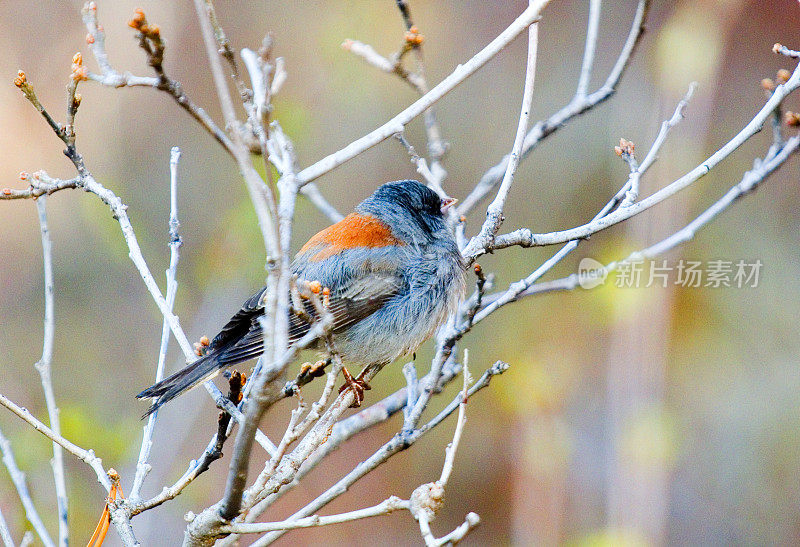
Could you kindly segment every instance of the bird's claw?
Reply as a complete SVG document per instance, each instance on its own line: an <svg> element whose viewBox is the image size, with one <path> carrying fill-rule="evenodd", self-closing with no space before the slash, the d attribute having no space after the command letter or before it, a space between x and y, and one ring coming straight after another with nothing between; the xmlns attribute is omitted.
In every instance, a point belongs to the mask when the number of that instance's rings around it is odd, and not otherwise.
<svg viewBox="0 0 800 547"><path fill-rule="evenodd" d="M364 400L364 390L371 390L371 386L363 379L361 373L356 379L351 375L347 369L343 367L342 371L345 381L344 385L339 390L339 394L349 389L353 392L354 400L350 407L351 408L358 408Z"/></svg>

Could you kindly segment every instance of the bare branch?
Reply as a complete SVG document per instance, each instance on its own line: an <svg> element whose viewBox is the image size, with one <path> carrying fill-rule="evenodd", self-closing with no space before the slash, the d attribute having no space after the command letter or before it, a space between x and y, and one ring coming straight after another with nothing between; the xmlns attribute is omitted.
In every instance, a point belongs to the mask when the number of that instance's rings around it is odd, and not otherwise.
<svg viewBox="0 0 800 547"><path fill-rule="evenodd" d="M467 514L464 522L448 534L437 539L433 535L429 527L428 521L423 517L420 521L420 526L427 545L441 546L442 545L454 545L460 542L471 531L480 524L480 518L474 511Z"/></svg>
<svg viewBox="0 0 800 547"><path fill-rule="evenodd" d="M60 426L59 411L55 398L52 381L51 368L55 327L54 308L54 288L52 258L52 242L49 234L46 205L46 197L42 197L36 201L40 226L43 256L43 262L45 293L45 304L43 346L41 359L34 365L40 375L45 398L50 424L55 434L60 435ZM59 526L59 545L66 546L69 538L68 517L68 502L62 448L53 442L53 458L51 465L53 469Z"/></svg>
<svg viewBox="0 0 800 547"><path fill-rule="evenodd" d="M581 69L580 75L576 90L576 96L585 97L587 93L591 76L597 42L600 16L602 0L590 0L589 5L589 19L587 27L587 31L584 54Z"/></svg>
<svg viewBox="0 0 800 547"><path fill-rule="evenodd" d="M168 309L172 312L174 307L177 291L176 271L179 259L179 250L182 244L179 232L179 226L177 202L177 169L181 150L177 147L172 147L170 157L170 200L169 233L170 262L166 274L167 283L166 296ZM148 421L144 428L143 436L135 474L134 483L128 498L135 500L139 498L144 479L151 469L148 459L152 445L152 438L158 412L156 411L148 416ZM165 317L162 327L162 334L155 378L156 383L163 378L170 335L169 325Z"/></svg>
<svg viewBox="0 0 800 547"><path fill-rule="evenodd" d="M3 515L2 510L0 510L0 538L3 542L6 547L14 547L15 544L12 537L6 521Z"/></svg>
<svg viewBox="0 0 800 547"><path fill-rule="evenodd" d="M0 393L0 404L25 421L37 431L41 433L70 453L91 466L95 472L99 483L109 492L111 484L105 471L102 466L102 461L96 456L92 450L86 450L77 446L56 433L33 416L28 410L17 405Z"/></svg>
<svg viewBox="0 0 800 547"><path fill-rule="evenodd" d="M441 475L438 481L442 486L446 485L453 468L455 457L466 421L466 406L468 399L468 393L469 387L473 380L468 369L468 350L465 350L462 373L463 378L462 399L459 405L459 409L457 423L451 443L449 443L446 449L446 456Z"/></svg>
<svg viewBox="0 0 800 547"><path fill-rule="evenodd" d="M683 98L678 104L672 117L662 123L661 128L648 153L640 164L631 173L629 177L629 189L620 207L627 207L637 200L639 195L639 182L642 174L647 171L655 160L670 130L682 120L684 116L684 111L697 86L697 82L692 82Z"/></svg>
<svg viewBox="0 0 800 547"><path fill-rule="evenodd" d="M408 508L408 501L392 496L379 504L371 507L339 514L326 516L312 516L301 519L289 520L280 522L258 523L237 523L221 527L221 532L241 534L252 533L261 533L279 530L286 530L336 524L377 516L385 515L398 510Z"/></svg>
<svg viewBox="0 0 800 547"><path fill-rule="evenodd" d="M583 97L576 94L568 104L545 120L535 123L525 137L522 154L523 159L543 140L575 117L586 112L603 102L614 94L617 85L644 30L644 21L650 0L639 0L629 34L614 67L602 87L593 93ZM459 204L456 212L460 215L465 215L470 211L500 183L505 173L510 156L506 155L499 163L487 170L471 193Z"/></svg>
<svg viewBox="0 0 800 547"><path fill-rule="evenodd" d="M399 58L394 62L376 52L373 47L356 40L347 39L342 44L343 49L359 57L372 66L388 74L397 74L400 78L408 83L411 87L422 95L426 93L424 90L424 82L417 74L411 73L404 69L400 63Z"/></svg>
<svg viewBox="0 0 800 547"><path fill-rule="evenodd" d="M666 252L680 244L690 240L696 235L697 231L743 196L753 190L800 148L800 136L796 135L786 141L780 150L772 148L762 160L757 159L754 163L754 168L745 173L741 181L731 189L721 198L683 228L670 236L642 250L634 252L626 258L609 264L604 267L605 274L612 272L621 265L634 259L650 259ZM509 302L526 296L564 290L572 290L580 286L582 280L578 274L571 274L570 276L550 281L532 284L518 293ZM498 308L497 301L506 300L506 293L497 293L486 297L486 308L480 312L480 320L488 315L490 309Z"/></svg>
<svg viewBox="0 0 800 547"><path fill-rule="evenodd" d="M297 183L301 186L319 177L386 139L401 131L406 124L423 112L471 75L497 54L536 19L543 8L548 4L550 0L538 0L530 6L510 25L482 50L464 64L459 66L448 76L426 94L389 121L370 133L353 142L337 152L331 154L299 172L297 176Z"/></svg>
<svg viewBox="0 0 800 547"><path fill-rule="evenodd" d="M800 71L796 67L791 78L784 84L778 86L772 96L750 122L735 136L727 143L703 162L688 173L645 199L632 204L628 207L619 209L590 223L567 230L542 234L532 234L530 230L524 229L496 237L492 249L510 246L512 244L518 244L524 247L550 245L587 237L634 216L661 202L696 182L751 137L762 129L767 119L786 96L800 86ZM486 251L486 249L474 249L469 257L473 259Z"/></svg>
<svg viewBox="0 0 800 547"><path fill-rule="evenodd" d="M0 190L0 200L25 199L35 199L41 196L49 195L60 190L77 188L81 186L81 181L79 177L67 180L55 179L51 178L43 171L39 171L30 175L25 172L20 173L20 179L23 181L30 181L30 185L28 189L24 190L18 190L7 188Z"/></svg>
<svg viewBox="0 0 800 547"><path fill-rule="evenodd" d="M794 51L779 43L775 43L773 47L773 52L781 54L791 58L800 58L800 51Z"/></svg>
<svg viewBox="0 0 800 547"><path fill-rule="evenodd" d="M593 217L593 221L603 217L624 201L622 197L627 197L634 182L638 183L638 179L654 162L660 149L663 144L670 129L683 119L683 112L694 90L694 84L690 84L687 94L678 104L672 117L661 125L661 129L641 166L632 167L632 172L625 184L599 212ZM557 264L578 246L581 240L574 240L567 243L557 253L524 279L510 286L503 296L492 301L491 306L496 306L492 311L516 299L518 294L525 291ZM476 307L472 306L468 309L466 325L457 329L453 336L457 340L472 327L475 315L480 305ZM503 236L499 236L495 241L495 245ZM631 146L631 155L633 143L627 143ZM476 265L476 273L480 266ZM481 317L486 317L491 311ZM620 155L623 151L620 147Z"/></svg>
<svg viewBox="0 0 800 547"><path fill-rule="evenodd" d="M11 447L10 441L0 432L0 452L2 452L2 458L25 510L26 516L44 545L50 547L56 546L43 523L35 507L26 483L25 475L17 466ZM4 539L8 534L8 530L3 520L3 528L5 528Z"/></svg>
<svg viewBox="0 0 800 547"><path fill-rule="evenodd" d="M396 454L408 448L429 431L434 428L457 409L462 399L461 393L449 404L425 425L410 432L401 432L397 434L368 458L357 465L354 469L314 500L292 515L288 520L303 518L312 514L346 491L357 481ZM487 386L493 376L504 373L509 367L506 363L498 361L483 374L469 390L468 397ZM253 545L263 546L267 545L279 538L285 532L277 531L266 535ZM262 503L252 508L244 520L249 521L256 518L268 507L270 503ZM270 499L266 497L265 502Z"/></svg>
<svg viewBox="0 0 800 547"><path fill-rule="evenodd" d="M244 178L250 197L255 209L268 257L267 262L280 260L280 249L274 215L275 207L275 201L270 188L265 184L250 161L249 154L249 148L245 145L237 128L238 124L233 104L221 63L215 47L215 40L212 27L204 0L194 0L195 7L202 31L208 57L226 125L232 128L232 152L241 173Z"/></svg>
<svg viewBox="0 0 800 547"><path fill-rule="evenodd" d="M98 23L97 14L97 5L92 1L84 4L82 12L83 20L88 32L87 42L101 70L101 74L88 73L88 78L102 85L115 88L126 87L144 86L162 90L168 93L180 107L187 111L193 118L231 154L232 143L223 130L219 128L207 112L202 108L196 105L185 93L180 83L168 77L164 71L160 60L154 64L152 57L148 59L159 77L137 77L128 72L124 73L117 72L110 64L105 48L105 35Z"/></svg>
<svg viewBox="0 0 800 547"><path fill-rule="evenodd" d="M222 448L231 430L231 421L232 415L223 410L219 412L217 432L207 446L200 458L191 462L188 469L176 483L169 487L164 487L160 493L149 500L141 502L131 497L125 507L130 517L175 498L194 480L201 474L209 469L210 464L222 457ZM234 370L229 380L230 389L227 398L234 405L242 399L242 384L245 380L244 375ZM272 455L276 453L278 449L267 450Z"/></svg>
<svg viewBox="0 0 800 547"><path fill-rule="evenodd" d="M487 217L478 235L471 239L463 251L464 256L470 257L474 254L476 249L484 248L489 245L498 231L504 219L503 212L504 205L510 191L521 156L529 119L533 96L535 77L538 40L538 23L533 23L529 29L529 40L525 81L521 110L517 129L508 164L502 182L495 198L487 210Z"/></svg>

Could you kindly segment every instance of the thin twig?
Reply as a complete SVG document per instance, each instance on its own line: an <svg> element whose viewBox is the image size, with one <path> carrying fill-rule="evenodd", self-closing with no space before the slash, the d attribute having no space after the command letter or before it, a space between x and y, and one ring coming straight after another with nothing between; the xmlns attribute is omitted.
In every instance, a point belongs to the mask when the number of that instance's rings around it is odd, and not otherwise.
<svg viewBox="0 0 800 547"><path fill-rule="evenodd" d="M52 242L49 234L46 205L46 197L43 196L37 200L37 208L40 226L43 255L43 263L45 291L45 304L43 346L41 357L35 366L40 375L51 428L56 434L60 435L60 427L59 410L56 403L52 380L51 368L55 327L54 306L54 288L52 258ZM53 442L53 458L51 465L53 469L59 526L59 545L66 547L69 541L68 514L68 501L62 448Z"/></svg>
<svg viewBox="0 0 800 547"><path fill-rule="evenodd" d="M380 54L371 46L363 43L357 40L347 39L342 44L342 48L360 58L370 65L388 74L396 74L416 91L423 95L427 92L423 90L423 81L418 75L407 71L399 64L399 60L393 63L390 59Z"/></svg>
<svg viewBox="0 0 800 547"><path fill-rule="evenodd" d="M534 235L528 229L523 229L496 237L490 248L495 249L516 245L525 247L549 245L567 242L571 240L587 238L591 235L630 218L658 204L682 190L688 187L701 178L755 134L759 132L768 118L786 96L800 86L800 69L796 68L791 78L784 84L778 86L772 96L744 128L723 146L699 165L675 181L644 199L583 225L567 230ZM468 258L472 259L487 251L487 249L474 248Z"/></svg>
<svg viewBox="0 0 800 547"><path fill-rule="evenodd" d="M176 497L195 479L210 468L211 463L223 457L222 449L232 427L231 421L232 415L222 409L218 415L217 431L200 458L191 462L189 468L177 482L170 487L165 487L161 493L146 501L131 500L126 507L130 516L134 515L157 506ZM227 398L234 406L241 401L243 384L246 380L245 376L235 370L231 374L229 380L229 391Z"/></svg>
<svg viewBox="0 0 800 547"><path fill-rule="evenodd" d="M219 52L229 65L231 73L231 77L235 84L242 100L243 101L252 100L250 92L245 85L241 77L235 57L229 41L224 31L217 18L213 2L210 0L205 0L206 8L207 18L213 29Z"/></svg>
<svg viewBox="0 0 800 547"><path fill-rule="evenodd" d="M173 311L177 290L176 271L179 259L179 250L182 244L179 232L179 226L177 200L177 169L181 150L177 147L172 147L170 155L170 212L168 224L169 230L170 263L166 273L167 286L166 293L167 305L171 313ZM144 428L142 441L135 474L134 483L129 495L129 499L135 500L139 498L144 479L151 469L151 465L148 462L150 451L152 447L152 438L157 417L157 411L149 416L148 421ZM170 335L169 325L165 317L163 322L161 340L155 378L157 384L163 377Z"/></svg>
<svg viewBox="0 0 800 547"><path fill-rule="evenodd" d="M128 72L120 73L113 69L109 61L105 48L105 35L98 23L97 14L97 7L95 2L87 2L82 9L83 20L88 32L87 41L94 56L100 67L101 74L88 73L88 78L102 85L116 88L142 86L163 90L169 94L177 104L191 116L231 154L232 143L230 139L203 108L196 105L187 95L179 82L168 77L164 71L160 60L156 66L151 65L157 73L159 77L140 77L134 76Z"/></svg>
<svg viewBox="0 0 800 547"><path fill-rule="evenodd" d="M597 42L602 0L590 0L589 5L589 19L587 29L584 53L579 80L576 89L576 96L585 97L587 93L591 76Z"/></svg>
<svg viewBox="0 0 800 547"><path fill-rule="evenodd" d="M671 118L662 122L661 128L649 151L641 163L632 170L629 177L630 187L620 207L628 207L638 199L639 193L639 182L642 174L647 171L652 164L656 159L659 151L665 141L670 129L679 123L684 118L684 111L697 86L697 82L692 82L689 86L687 92L677 106Z"/></svg>
<svg viewBox="0 0 800 547"><path fill-rule="evenodd" d="M403 410L406 414L414 408L418 396L419 386L419 382L417 374L417 370L414 362L410 361L404 365L402 371L406 381L406 403Z"/></svg>
<svg viewBox="0 0 800 547"><path fill-rule="evenodd" d="M452 440L446 448L446 456L441 475L438 481L442 486L446 486L453 468L457 451L466 421L466 408L469 388L473 380L469 372L468 365L468 351L465 350L462 373L463 380L462 399L459 405L459 409L457 423Z"/></svg>
<svg viewBox="0 0 800 547"><path fill-rule="evenodd" d="M443 141L434 110L432 107L426 110L424 114L425 129L428 142L428 152L431 162L431 169L436 178L436 185L440 191L446 172L441 163L449 145ZM429 91L426 75L422 46L423 37L418 32L413 23L408 3L404 0L397 0L397 5L403 19L407 31L406 41L410 46L415 58L416 68L416 76L419 81L419 91L422 96ZM455 215L454 210L450 215Z"/></svg>
<svg viewBox="0 0 800 547"><path fill-rule="evenodd" d="M311 515L340 495L345 492L357 481L396 454L410 447L429 431L437 426L457 409L462 400L462 396L460 392L457 397L425 425L409 433L401 432L397 434L368 458L360 463L351 471L317 498L295 513L288 520L303 518ZM491 378L504 372L508 369L508 364L498 361L481 376L469 390L468 397L472 396L481 389L489 385ZM265 535L252 545L262 547L269 544L282 536L286 532L277 531ZM246 516L246 521L257 518L261 511L270 504L256 505Z"/></svg>
<svg viewBox="0 0 800 547"><path fill-rule="evenodd" d="M232 128L232 153L246 184L251 199L253 203L267 254L268 263L280 260L280 250L276 222L273 214L275 201L271 189L264 182L250 161L250 152L237 128L238 124L231 96L220 60L216 50L214 33L204 0L193 0L202 32L206 51L226 125Z"/></svg>
<svg viewBox="0 0 800 547"><path fill-rule="evenodd" d="M391 497L374 506L335 515L323 516L314 515L309 517L279 522L257 523L237 523L221 527L219 532L240 534L253 533L261 533L279 530L286 530L336 524L388 514L395 511L408 508L408 501L395 496Z"/></svg>
<svg viewBox="0 0 800 547"><path fill-rule="evenodd" d="M538 0L530 6L512 23L483 49L464 64L460 65L448 76L422 97L380 127L297 173L297 182L301 186L319 177L397 133L402 131L404 126L423 112L462 82L495 56L519 34L538 18L541 11L549 2L549 0Z"/></svg>
<svg viewBox="0 0 800 547"><path fill-rule="evenodd" d="M5 547L14 547L15 545L6 521L1 509L0 512L0 540L2 540Z"/></svg>
<svg viewBox="0 0 800 547"><path fill-rule="evenodd" d="M491 242L498 231L504 219L503 213L504 205L510 191L520 159L528 125L533 96L535 78L538 38L538 23L533 23L529 29L529 38L525 82L521 109L517 129L508 164L502 181L495 198L487 209L487 217L478 235L472 238L463 251L464 256L471 256L475 249L485 248Z"/></svg>
<svg viewBox="0 0 800 547"><path fill-rule="evenodd" d="M60 190L69 189L74 189L80 187L81 183L80 177L66 180L56 179L50 178L44 171L40 171L31 175L24 172L20 173L20 179L24 181L30 181L30 185L28 189L22 190L7 188L0 189L0 200L27 199L35 199L41 196L49 195Z"/></svg>
<svg viewBox="0 0 800 547"><path fill-rule="evenodd" d="M570 120L590 110L612 96L615 92L620 79L644 31L644 22L650 0L639 0L629 33L614 67L609 74L604 84L595 92L582 97L576 93L568 104L545 120L539 121L532 126L525 139L522 154L523 159L532 152L541 141L562 127ZM470 194L457 206L458 215L466 215L492 191L502 181L510 156L506 155L502 160L486 171Z"/></svg>
<svg viewBox="0 0 800 547"><path fill-rule="evenodd" d="M17 405L5 396L0 393L0 404L25 421L36 430L63 448L68 452L90 465L95 472L99 483L108 491L110 491L111 483L102 464L101 459L96 456L92 450L86 450L69 441L62 436L57 434L50 428L37 419L26 409Z"/></svg>
<svg viewBox="0 0 800 547"><path fill-rule="evenodd" d="M788 138L780 150L772 150L761 160L754 161L754 168L746 173L738 184L733 187L723 196L683 228L664 239L644 249L632 253L628 257L608 264L603 269L606 274L635 259L652 259L693 238L700 229L744 195L752 191L791 156L800 149L800 135ZM580 274L571 274L570 276L550 281L533 284L517 294L513 301L527 296L565 290L572 290L583 285ZM486 309L496 309L498 300L505 300L505 292L490 295L486 297ZM479 319L485 318L489 314L481 312Z"/></svg>
<svg viewBox="0 0 800 547"><path fill-rule="evenodd" d="M446 455L439 480L421 486L415 489L410 498L410 504L409 511L419 523L421 535L427 546L433 547L443 545L443 541L435 538L429 524L443 505L446 485L453 468L455 457L466 420L466 406L468 399L469 386L472 381L468 368L468 351L465 350L463 365L463 386L456 427L454 433L452 442L448 444L445 451ZM474 521L468 516L467 523ZM473 524L477 525L479 518ZM469 513L476 517L475 513Z"/></svg>
<svg viewBox="0 0 800 547"><path fill-rule="evenodd" d="M43 523L35 507L26 483L25 475L17 466L12 450L10 442L0 431L0 451L2 454L2 459L8 471L25 511L26 516L44 545L50 547L56 546Z"/></svg>

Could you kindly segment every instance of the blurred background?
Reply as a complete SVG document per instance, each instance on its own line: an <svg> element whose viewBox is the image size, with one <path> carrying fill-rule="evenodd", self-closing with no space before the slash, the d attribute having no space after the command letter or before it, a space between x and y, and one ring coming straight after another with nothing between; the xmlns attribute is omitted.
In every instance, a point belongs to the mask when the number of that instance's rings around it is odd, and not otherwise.
<svg viewBox="0 0 800 547"><path fill-rule="evenodd" d="M685 288L670 282L668 287L616 288L612 277L603 287L528 298L501 310L463 339L474 375L501 358L512 368L469 402L468 421L436 532L445 534L475 510L483 522L465 543L482 544L794 544L800 542L800 339L797 322L800 294L798 158L794 157L758 189L666 257L667 261L762 261L757 287ZM799 6L794 0L652 1L646 32L615 96L544 141L520 166L507 209L504 231L524 226L541 233L571 227L589 220L625 181L629 169L612 151L621 136L634 141L640 159L692 80L700 82L694 99L642 183L643 196L663 187L722 146L748 122L765 100L760 80L793 63L770 52L775 41L797 49ZM170 146L181 146L179 213L183 240L176 310L191 340L214 332L264 280L264 251L246 189L230 157L165 94L149 89L108 89L86 82L77 122L78 146L94 176L124 199L147 261L162 287L167 260L168 164ZM66 190L48 198L55 267L56 331L53 371L64 435L122 473L125 491L131 486L145 406L133 396L152 383L163 321L130 260L117 223L97 197ZM218 15L234 47L257 47L267 30L274 34L275 54L285 58L289 79L275 101L275 116L293 140L302 168L385 122L416 98L407 85L341 50L346 37L368 43L387 56L399 47L404 27L393 1L301 2L219 1ZM0 185L22 188L17 172L43 169L57 178L75 176L59 141L11 82L22 68L53 115L62 120L71 56L80 50L91 70L97 69L85 43L79 2L1 2L0 117ZM46 420L44 400L34 365L42 351L43 285L39 229L32 201L0 203L0 392ZM520 38L437 105L438 121L450 148L445 189L460 199L511 147L519 111L525 63L525 38ZM167 40L165 68L220 123L221 118L191 2L97 1L111 62L117 70L151 75L127 22L139 6ZM575 272L580 258L614 261L675 231L733 186L772 142L765 130L687 191L631 221L593 237L551 273L550 279ZM528 3L410 1L411 13L422 34L429 82L435 84L493 39ZM551 2L541 21L534 119L548 116L569 101L577 83L589 3L565 0ZM145 495L155 494L182 474L216 430L216 410L203 390L196 390L161 411ZM453 417L411 449L393 458L323 510L327 514L364 507L438 478L455 422ZM318 180L321 191L345 213L383 181L417 177L403 148L390 139ZM231 444L224 457L176 500L136 518L133 525L143 545L177 544L182 536L184 512L200 510L221 497ZM402 423L399 416L344 445L267 515L280 520L323 491L388 439ZM0 428L9 438L45 523L56 533L50 443L9 413L0 410ZM280 544L418 544L419 528L407 513L372 521L291 532ZM88 466L66 455L73 543L87 541L103 508L104 496ZM606 79L628 32L636 1L604 2L592 91ZM501 289L533 270L556 249L507 249L479 260ZM5 468L0 471L0 507L17 539L28 525ZM306 201L299 201L294 247L326 225L326 219ZM371 403L404 385L400 365L385 368L367 396ZM273 436L283 431L292 402L285 402L267 416L262 427ZM406 134L419 151L426 150L422 120L411 123ZM421 374L430 365L431 343L417 354ZM431 416L456 393L453 386L428 409ZM167 367L174 371L182 361L173 341ZM480 207L467 222L472 233L484 218ZM798 96L790 96L785 108L799 110Z"/></svg>

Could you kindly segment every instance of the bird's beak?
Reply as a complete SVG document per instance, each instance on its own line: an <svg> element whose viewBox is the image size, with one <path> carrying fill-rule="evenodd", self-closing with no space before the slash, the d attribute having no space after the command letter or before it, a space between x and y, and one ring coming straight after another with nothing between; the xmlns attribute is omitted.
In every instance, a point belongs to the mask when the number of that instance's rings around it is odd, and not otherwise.
<svg viewBox="0 0 800 547"><path fill-rule="evenodd" d="M441 200L441 210L442 214L445 214L450 208L458 202L459 201L455 198L448 197Z"/></svg>

